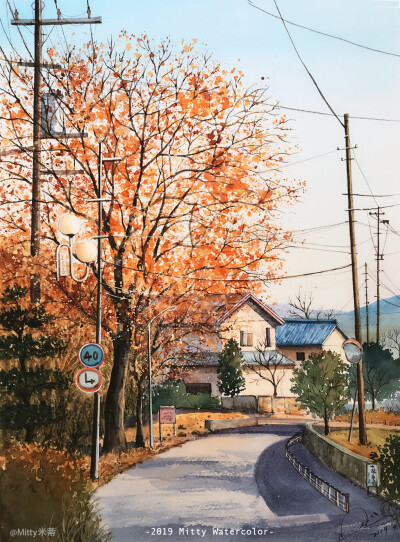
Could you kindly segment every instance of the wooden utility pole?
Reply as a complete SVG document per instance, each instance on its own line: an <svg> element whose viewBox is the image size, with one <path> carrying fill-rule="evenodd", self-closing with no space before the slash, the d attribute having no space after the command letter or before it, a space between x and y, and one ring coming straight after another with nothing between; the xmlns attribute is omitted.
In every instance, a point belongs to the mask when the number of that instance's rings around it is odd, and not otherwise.
<svg viewBox="0 0 400 542"><path fill-rule="evenodd" d="M43 20L42 16L43 4L42 0L35 0L34 4L35 10L35 14L34 19L19 19L17 9L10 24L18 26L34 26L34 63L22 62L19 64L34 67L34 89L33 112L33 151L32 174L32 185L31 232L30 252L32 257L37 257L40 252L40 208L41 192L40 187L41 165L42 161L41 156L42 150L41 139L43 138L42 129L42 101L41 88L43 80L42 73L42 68L54 68L58 66L42 62L43 50L43 34L42 29L44 25L85 24L92 24L101 23L101 17L92 18L90 12L90 8L88 8L88 19L71 19L61 18L61 12L58 11L59 18ZM31 274L30 295L32 303L36 303L40 302L40 274ZM57 138L56 134L53 138Z"/></svg>
<svg viewBox="0 0 400 542"><path fill-rule="evenodd" d="M42 29L42 0L35 0L34 64L34 92L33 115L33 154L32 177L32 196L31 219L31 239L30 248L31 256L35 257L39 255L40 247L40 175L41 153L41 96L40 91L42 83L42 73L41 69L42 59L43 40ZM37 303L40 301L40 275L36 273L31 275L30 293L31 303Z"/></svg>
<svg viewBox="0 0 400 542"><path fill-rule="evenodd" d="M379 343L380 341L380 263L383 259L383 254L381 253L380 240L380 224L389 224L389 220L381 220L381 216L385 214L385 213L381 211L379 205L376 212L370 212L369 214L376 217L377 221L377 239L376 260L377 264L376 271L376 281L377 285L376 296L377 300L376 333L376 342Z"/></svg>
<svg viewBox="0 0 400 542"><path fill-rule="evenodd" d="M369 313L368 292L368 276L367 263L365 263L365 298L366 318L366 342L368 343L370 342L369 331Z"/></svg>
<svg viewBox="0 0 400 542"><path fill-rule="evenodd" d="M355 321L354 319L355 329L355 337L358 342L362 343L361 331L360 312L359 292L357 268L357 259L355 239L353 198L352 186L351 155L351 147L349 131L349 116L346 112L344 116L346 162L349 223L349 227L351 251L352 275L354 307ZM359 440L362 445L367 444L367 437L365 419L364 385L362 371L362 359L357 365L357 384L358 394L359 416Z"/></svg>

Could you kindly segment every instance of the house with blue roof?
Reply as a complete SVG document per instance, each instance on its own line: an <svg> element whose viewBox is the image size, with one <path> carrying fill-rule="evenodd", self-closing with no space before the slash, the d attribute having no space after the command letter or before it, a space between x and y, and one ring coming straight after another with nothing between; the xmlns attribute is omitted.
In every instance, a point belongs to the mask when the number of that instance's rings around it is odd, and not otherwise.
<svg viewBox="0 0 400 542"><path fill-rule="evenodd" d="M205 309L208 315L214 314L214 332L190 338L188 355L182 375L188 392L209 392L216 396L220 395L217 383L218 356L227 340L234 338L241 346L244 362L245 389L240 394L258 396L274 396L274 390L279 397L294 397L290 391L293 369L312 353L319 353L323 350L332 350L346 359L341 345L347 337L337 324L336 320L296 319L283 319L254 295L250 293L244 295L236 295L227 297L207 296Z"/></svg>
<svg viewBox="0 0 400 542"><path fill-rule="evenodd" d="M330 350L342 356L344 360L346 359L342 347L343 342L347 339L347 335L339 327L336 320L332 319L299 319L286 318L284 324L277 329L276 338L276 346L279 351L293 361L298 365L304 360L308 358L311 353L319 353L323 350Z"/></svg>

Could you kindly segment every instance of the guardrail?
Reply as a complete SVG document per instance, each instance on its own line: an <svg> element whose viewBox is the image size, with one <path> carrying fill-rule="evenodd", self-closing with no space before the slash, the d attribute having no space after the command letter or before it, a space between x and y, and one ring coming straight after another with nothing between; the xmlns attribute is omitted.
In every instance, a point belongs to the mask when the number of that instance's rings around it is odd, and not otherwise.
<svg viewBox="0 0 400 542"><path fill-rule="evenodd" d="M293 454L289 449L292 446L301 442L302 440L302 434L296 434L287 441L286 446L286 457L292 465L299 473L304 478L318 491L331 502L344 512L348 513L350 509L349 500L349 494L341 491L315 474L307 467L302 464Z"/></svg>

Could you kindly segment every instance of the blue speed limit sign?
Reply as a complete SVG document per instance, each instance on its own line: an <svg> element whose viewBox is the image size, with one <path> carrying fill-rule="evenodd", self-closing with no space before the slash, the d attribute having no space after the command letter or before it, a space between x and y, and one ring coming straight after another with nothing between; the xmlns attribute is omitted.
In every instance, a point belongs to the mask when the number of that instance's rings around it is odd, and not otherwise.
<svg viewBox="0 0 400 542"><path fill-rule="evenodd" d="M99 344L93 343L89 343L84 345L81 349L79 353L79 358L82 364L87 367L94 368L99 366L103 362L104 356L104 352L103 348Z"/></svg>

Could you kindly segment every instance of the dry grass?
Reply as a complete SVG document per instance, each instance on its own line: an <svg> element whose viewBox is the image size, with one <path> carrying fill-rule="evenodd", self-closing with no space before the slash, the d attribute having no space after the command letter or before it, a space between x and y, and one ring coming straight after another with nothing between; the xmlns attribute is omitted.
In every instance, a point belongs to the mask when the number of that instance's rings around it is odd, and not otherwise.
<svg viewBox="0 0 400 542"><path fill-rule="evenodd" d="M366 410L366 424L379 424L395 426L400 426L400 416L396 413L391 411L387 412L382 409L376 410ZM345 414L341 415L335 417L334 421L350 423L351 419L351 411L349 411ZM358 414L356 411L354 420L358 424Z"/></svg>
<svg viewBox="0 0 400 542"><path fill-rule="evenodd" d="M359 433L358 429L354 429L352 435L352 441L350 444L348 441L349 430L347 429L331 431L328 437L353 452L369 458L372 451L375 452L379 455L377 447L378 445L382 446L389 435L391 431L388 429L375 428L367 427L367 434L368 442L365 446L359 444Z"/></svg>

